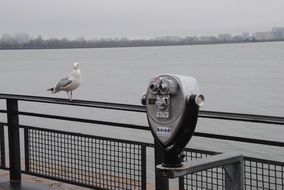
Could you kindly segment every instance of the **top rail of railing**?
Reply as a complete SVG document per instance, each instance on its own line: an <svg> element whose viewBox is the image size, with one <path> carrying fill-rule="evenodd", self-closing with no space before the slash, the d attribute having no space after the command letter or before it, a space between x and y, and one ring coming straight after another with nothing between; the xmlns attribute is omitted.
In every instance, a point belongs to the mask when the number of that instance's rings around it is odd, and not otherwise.
<svg viewBox="0 0 284 190"><path fill-rule="evenodd" d="M95 101L81 100L77 100L69 101L68 99L33 96L26 95L4 94L0 94L0 99L15 99L21 101L35 102L42 103L58 104L65 105L78 106L98 108L117 110L125 111L140 112L146 112L145 106L139 105L134 105L117 103L103 102ZM214 111L209 111L201 110L199 113L199 117L204 118L214 119L227 120L239 121L248 122L262 123L271 124L284 125L284 117L271 116L263 115L247 114L237 113L233 113Z"/></svg>
<svg viewBox="0 0 284 190"><path fill-rule="evenodd" d="M89 107L114 110L136 112L146 112L145 106L134 105L115 103L93 101L79 100L69 101L68 99L56 98L43 97L35 96L19 95L9 94L0 94L0 99L23 101L38 103L43 103L64 105ZM244 122L255 122L260 123L271 124L284 125L284 118L280 117L260 115L247 114L233 113L222 112L204 111L200 111L199 116L203 118L225 120L230 120ZM96 124L105 125L115 127L120 127L132 129L145 130L150 130L149 126L146 126L108 121L80 118L75 118L71 117L29 112L19 111L18 112L19 115L34 117L53 119ZM194 135L199 137L233 141L266 145L273 146L284 147L284 142L265 139L249 138L236 136L217 134L199 132L195 132ZM7 110L0 110L0 113L7 113ZM8 125L5 123L1 122L0 125Z"/></svg>

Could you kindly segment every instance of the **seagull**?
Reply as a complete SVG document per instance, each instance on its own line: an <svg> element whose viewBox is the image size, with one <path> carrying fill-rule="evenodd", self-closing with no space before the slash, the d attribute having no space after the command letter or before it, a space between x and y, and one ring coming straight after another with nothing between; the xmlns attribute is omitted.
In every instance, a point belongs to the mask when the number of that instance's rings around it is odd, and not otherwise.
<svg viewBox="0 0 284 190"><path fill-rule="evenodd" d="M58 82L56 86L51 88L47 89L47 91L51 91L52 94L62 91L66 91L69 100L72 101L72 92L80 86L81 80L81 76L80 72L79 63L74 63L73 66L73 70L69 75L68 77L63 78Z"/></svg>

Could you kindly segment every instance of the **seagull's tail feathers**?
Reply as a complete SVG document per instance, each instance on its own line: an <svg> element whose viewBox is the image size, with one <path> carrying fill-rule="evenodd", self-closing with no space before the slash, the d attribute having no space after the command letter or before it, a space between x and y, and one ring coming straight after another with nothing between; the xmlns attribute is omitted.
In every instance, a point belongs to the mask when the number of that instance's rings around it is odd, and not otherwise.
<svg viewBox="0 0 284 190"><path fill-rule="evenodd" d="M58 90L57 90L53 87L46 90L49 91L53 94L58 92Z"/></svg>

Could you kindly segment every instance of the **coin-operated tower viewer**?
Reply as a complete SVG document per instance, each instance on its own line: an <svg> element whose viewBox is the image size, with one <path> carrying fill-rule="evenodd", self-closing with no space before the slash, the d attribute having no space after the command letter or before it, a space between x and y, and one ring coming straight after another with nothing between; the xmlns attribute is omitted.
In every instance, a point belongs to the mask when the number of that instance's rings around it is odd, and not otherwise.
<svg viewBox="0 0 284 190"><path fill-rule="evenodd" d="M196 126L198 115L199 107L204 105L204 96L200 94L198 84L195 78L187 76L169 74L165 74L154 77L150 82L146 93L142 98L142 102L146 107L148 121L153 135L156 140L164 152L164 161L162 165L166 167L181 167L183 158L182 152L184 148L193 135Z"/></svg>

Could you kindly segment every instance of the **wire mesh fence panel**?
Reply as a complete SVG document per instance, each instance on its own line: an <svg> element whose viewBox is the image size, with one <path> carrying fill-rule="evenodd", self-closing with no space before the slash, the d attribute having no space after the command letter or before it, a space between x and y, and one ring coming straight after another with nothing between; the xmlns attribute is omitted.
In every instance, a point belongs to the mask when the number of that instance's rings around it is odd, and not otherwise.
<svg viewBox="0 0 284 190"><path fill-rule="evenodd" d="M2 125L0 125L0 168L5 168L5 146L4 131L4 126Z"/></svg>
<svg viewBox="0 0 284 190"><path fill-rule="evenodd" d="M51 130L35 128L28 128L27 131L26 151L29 151L26 155L26 172L35 175L47 177L67 182L100 189L110 189L119 190L123 189L132 190L136 190L143 189L142 168L142 149L143 149L142 145L126 141L121 141L114 139L90 136Z"/></svg>
<svg viewBox="0 0 284 190"><path fill-rule="evenodd" d="M215 190L220 190L225 189L225 173L222 167L217 167L192 174L186 175L183 180L183 188L186 190L210 190L208 189ZM186 149L185 154L185 161L189 160L200 159L205 157L212 156L214 153L205 152L192 150L193 149Z"/></svg>
<svg viewBox="0 0 284 190"><path fill-rule="evenodd" d="M258 159L256 158L244 157L244 175L244 190L275 190L284 189L284 163L267 160ZM214 190L225 189L225 173L222 167L218 167L188 175L185 176L183 180L183 189L188 190L206 190L210 189ZM185 154L186 155L185 160L199 159L217 154L215 152L201 151L203 150L186 149Z"/></svg>
<svg viewBox="0 0 284 190"><path fill-rule="evenodd" d="M244 179L245 190L253 190L257 189L272 190L284 189L284 163L274 162L275 161L260 160L253 158L246 158L244 161L244 172L245 170Z"/></svg>

